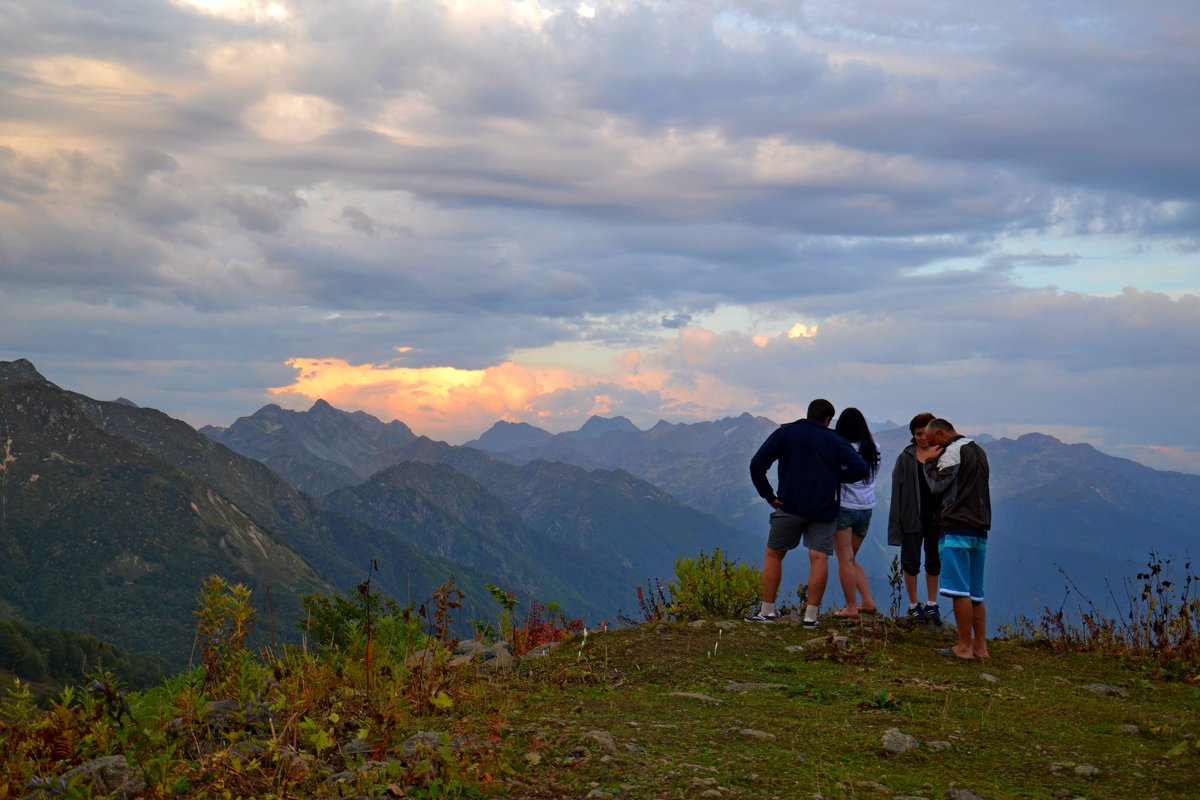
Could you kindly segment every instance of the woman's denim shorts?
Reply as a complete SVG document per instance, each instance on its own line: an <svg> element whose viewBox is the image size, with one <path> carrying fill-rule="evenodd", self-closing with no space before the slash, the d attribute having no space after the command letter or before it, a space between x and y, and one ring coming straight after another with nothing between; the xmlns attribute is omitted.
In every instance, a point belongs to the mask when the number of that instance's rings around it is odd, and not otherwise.
<svg viewBox="0 0 1200 800"><path fill-rule="evenodd" d="M866 536L872 515L873 509L849 509L844 507L839 509L836 525L837 530L851 529L852 535L861 538Z"/></svg>

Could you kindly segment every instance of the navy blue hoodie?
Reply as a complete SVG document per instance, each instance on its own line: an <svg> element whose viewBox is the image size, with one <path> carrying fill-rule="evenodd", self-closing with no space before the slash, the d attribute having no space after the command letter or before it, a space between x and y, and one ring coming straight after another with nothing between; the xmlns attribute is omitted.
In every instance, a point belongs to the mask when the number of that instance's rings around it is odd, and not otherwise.
<svg viewBox="0 0 1200 800"><path fill-rule="evenodd" d="M781 426L767 438L750 461L750 474L755 487L761 496L769 502L778 497L782 502L781 510L814 521L828 521L836 518L839 508L840 485L864 479L869 475L869 467L850 443L828 427L818 422L803 419ZM779 489L777 494L772 488L766 472L778 460Z"/></svg>

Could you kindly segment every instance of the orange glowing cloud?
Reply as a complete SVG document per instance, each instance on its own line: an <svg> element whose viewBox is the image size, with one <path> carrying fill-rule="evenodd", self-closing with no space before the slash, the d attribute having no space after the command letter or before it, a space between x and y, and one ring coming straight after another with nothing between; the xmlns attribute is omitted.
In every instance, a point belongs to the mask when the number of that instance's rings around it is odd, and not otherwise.
<svg viewBox="0 0 1200 800"><path fill-rule="evenodd" d="M299 406L322 399L341 409L365 411L385 420L400 419L420 434L459 443L488 429L496 420L527 421L557 430L580 425L590 415L630 414L625 404L631 396L640 400L643 415L705 419L753 406L755 398L747 388L730 385L713 374L714 350L720 336L696 327L681 330L676 339L650 351L632 350L620 353L604 366L532 366L511 361L476 370L442 366L418 368L352 363L339 359L292 358L286 363L299 371L293 383L269 390Z"/></svg>
<svg viewBox="0 0 1200 800"><path fill-rule="evenodd" d="M807 338L812 338L818 335L819 325L808 326L801 323L797 323L788 330L787 335L788 339Z"/></svg>
<svg viewBox="0 0 1200 800"><path fill-rule="evenodd" d="M322 398L338 408L363 410L381 418L403 420L417 431L434 437L454 439L481 432L498 419L510 420L538 416L535 400L563 388L575 388L582 382L580 377L556 368L528 368L509 362L479 370L469 370L443 366L415 368L354 364L338 359L293 358L286 363L300 371L291 385L270 388L272 394L311 401Z"/></svg>

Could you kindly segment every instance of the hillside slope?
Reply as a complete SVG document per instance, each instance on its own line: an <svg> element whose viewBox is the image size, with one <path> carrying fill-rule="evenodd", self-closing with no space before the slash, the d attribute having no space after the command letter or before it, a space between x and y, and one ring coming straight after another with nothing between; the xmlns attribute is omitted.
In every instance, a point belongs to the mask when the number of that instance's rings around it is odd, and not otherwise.
<svg viewBox="0 0 1200 800"><path fill-rule="evenodd" d="M658 487L621 470L587 469L569 464L539 460L517 466L469 447L454 447L419 436L402 454L411 459L446 464L474 480L514 509L535 530L569 548L582 550L632 572L636 585L649 578L669 578L676 558L719 548L737 557L758 557L762 542L722 524L716 519L682 503Z"/></svg>
<svg viewBox="0 0 1200 800"><path fill-rule="evenodd" d="M377 565L376 585L402 600L420 602L426 601L437 587L454 576L459 587L467 592L466 606L489 615L497 606L483 586L496 578L467 565L448 561L417 547L405 538L325 508L322 504L291 486L263 463L239 454L160 411L114 402L103 402L72 393L74 400L93 422L106 431L137 443L204 483L245 510L259 524L289 544L338 589L348 591L366 577L372 564Z"/></svg>
<svg viewBox="0 0 1200 800"><path fill-rule="evenodd" d="M269 618L265 600L268 585L275 601L271 612L280 625L290 625L300 616L299 594L330 589L328 584L296 552L261 527L241 509L206 485L132 442L98 429L67 393L46 382L0 379L0 440L4 447L0 476L0 601L11 614L40 625L86 631L132 650L150 653L177 667L187 656L193 637L192 609L204 578L215 573L258 590L262 619Z"/></svg>
<svg viewBox="0 0 1200 800"><path fill-rule="evenodd" d="M590 622L613 617L623 602L631 602L634 576L582 551L567 548L533 530L510 507L483 489L478 483L447 466L407 461L376 473L367 483L333 492L322 500L328 507L405 539L422 551L493 574L498 585L524 599L532 597L542 602L555 602L577 616L586 616Z"/></svg>

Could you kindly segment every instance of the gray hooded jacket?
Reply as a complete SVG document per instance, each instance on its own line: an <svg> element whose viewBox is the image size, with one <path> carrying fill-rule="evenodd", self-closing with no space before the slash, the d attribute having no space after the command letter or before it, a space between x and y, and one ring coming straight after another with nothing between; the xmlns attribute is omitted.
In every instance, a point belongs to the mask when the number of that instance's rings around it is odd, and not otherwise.
<svg viewBox="0 0 1200 800"><path fill-rule="evenodd" d="M891 476L891 494L888 523L888 545L893 546L901 546L903 533L921 533L921 478L919 474L921 467L915 456L915 444L909 444L897 457Z"/></svg>

